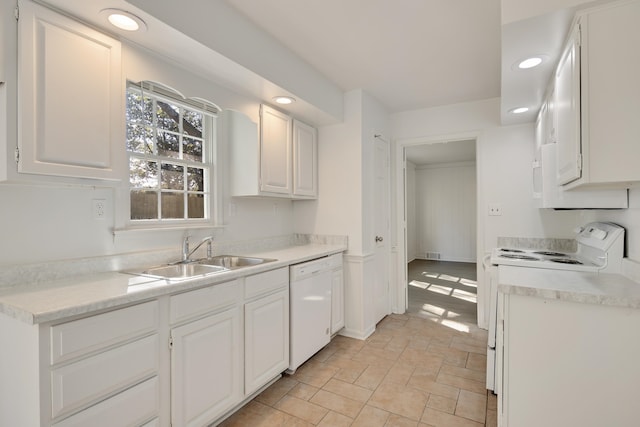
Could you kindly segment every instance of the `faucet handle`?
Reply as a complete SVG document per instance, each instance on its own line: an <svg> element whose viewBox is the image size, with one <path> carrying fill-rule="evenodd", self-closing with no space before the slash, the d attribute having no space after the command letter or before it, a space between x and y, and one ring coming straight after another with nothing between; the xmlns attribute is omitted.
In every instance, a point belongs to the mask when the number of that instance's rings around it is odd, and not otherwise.
<svg viewBox="0 0 640 427"><path fill-rule="evenodd" d="M207 258L212 258L212 238L207 241Z"/></svg>
<svg viewBox="0 0 640 427"><path fill-rule="evenodd" d="M184 237L182 247L182 261L187 261L189 254L189 237L188 235Z"/></svg>

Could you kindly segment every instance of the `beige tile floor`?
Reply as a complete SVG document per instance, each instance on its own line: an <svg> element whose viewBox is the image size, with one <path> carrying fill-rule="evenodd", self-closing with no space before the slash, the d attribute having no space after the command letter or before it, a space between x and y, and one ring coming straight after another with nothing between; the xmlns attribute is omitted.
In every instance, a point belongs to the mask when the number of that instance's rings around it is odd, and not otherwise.
<svg viewBox="0 0 640 427"><path fill-rule="evenodd" d="M410 266L410 279L421 283L410 286L410 305L406 314L386 316L377 326L375 333L364 341L339 336L291 375L284 376L223 423L223 427L318 426L361 426L365 427L390 426L439 427L496 426L496 397L485 390L486 331L478 329L470 312L476 309L471 300L475 290L475 264L448 266L444 263L421 262Z"/></svg>

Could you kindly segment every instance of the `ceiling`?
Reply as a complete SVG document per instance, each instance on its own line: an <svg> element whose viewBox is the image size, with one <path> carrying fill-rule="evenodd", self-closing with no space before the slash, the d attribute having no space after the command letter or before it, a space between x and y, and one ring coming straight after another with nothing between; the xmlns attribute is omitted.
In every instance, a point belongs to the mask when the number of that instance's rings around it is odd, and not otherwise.
<svg viewBox="0 0 640 427"><path fill-rule="evenodd" d="M99 11L106 7L120 7L138 13L149 25L146 33L125 35L133 42L166 55L179 63L189 63L192 71L215 77L217 81L237 91L248 93L267 103L278 94L293 94L299 101L284 109L294 115L318 126L342 121L343 92L361 88L376 98L391 113L501 97L501 124L507 125L534 121L573 15L575 5L586 6L590 0L554 0L540 3L542 9L530 10L533 3L527 0L268 0L191 0L187 9L180 2L148 0L39 0L46 2L112 32L99 18ZM513 63L529 54L544 54L546 59L542 66L526 71L514 70ZM517 106L528 106L530 112L515 116L508 111ZM505 7L510 8L511 19L502 24Z"/></svg>
<svg viewBox="0 0 640 427"><path fill-rule="evenodd" d="M319 71L345 91L363 89L380 101L390 113L443 105L500 97L501 34L500 0L347 0L302 1L298 0L223 0Z"/></svg>

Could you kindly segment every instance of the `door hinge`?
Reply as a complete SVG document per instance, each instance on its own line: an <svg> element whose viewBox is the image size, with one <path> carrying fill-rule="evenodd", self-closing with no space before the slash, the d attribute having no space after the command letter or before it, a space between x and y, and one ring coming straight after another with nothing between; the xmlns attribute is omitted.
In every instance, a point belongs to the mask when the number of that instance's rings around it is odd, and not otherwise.
<svg viewBox="0 0 640 427"><path fill-rule="evenodd" d="M14 10L14 16L17 22L19 19L19 6L16 6Z"/></svg>
<svg viewBox="0 0 640 427"><path fill-rule="evenodd" d="M19 163L20 157L20 152L18 147L16 147L14 153L14 158L16 163Z"/></svg>
<svg viewBox="0 0 640 427"><path fill-rule="evenodd" d="M168 345L169 345L169 349L172 349L173 345L173 339L171 335L169 338Z"/></svg>

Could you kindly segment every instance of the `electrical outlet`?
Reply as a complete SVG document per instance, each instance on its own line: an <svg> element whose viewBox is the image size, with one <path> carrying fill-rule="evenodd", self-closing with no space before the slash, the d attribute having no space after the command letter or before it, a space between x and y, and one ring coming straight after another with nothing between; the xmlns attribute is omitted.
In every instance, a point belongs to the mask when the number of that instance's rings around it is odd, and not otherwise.
<svg viewBox="0 0 640 427"><path fill-rule="evenodd" d="M502 205L498 203L492 203L488 205L488 215L491 216L501 216L502 214Z"/></svg>
<svg viewBox="0 0 640 427"><path fill-rule="evenodd" d="M92 202L92 206L93 218L96 219L105 219L106 215L106 200L104 199L93 199Z"/></svg>

